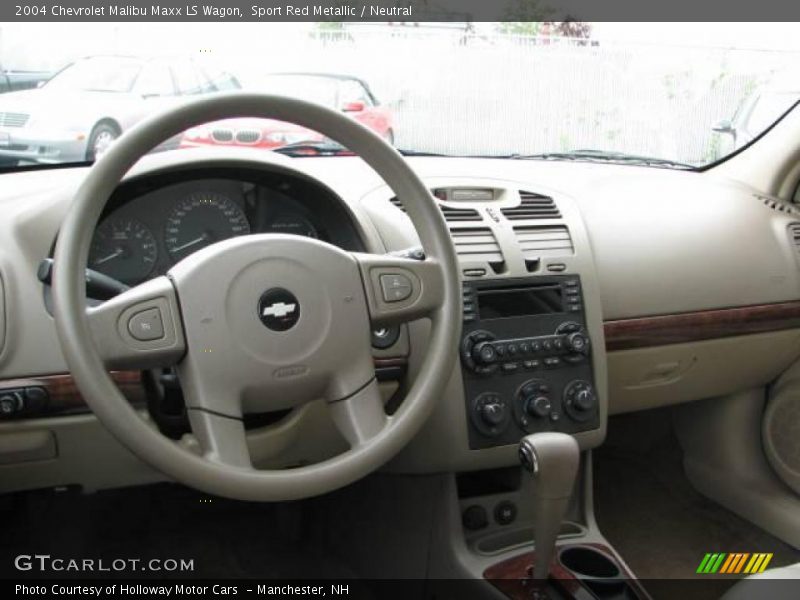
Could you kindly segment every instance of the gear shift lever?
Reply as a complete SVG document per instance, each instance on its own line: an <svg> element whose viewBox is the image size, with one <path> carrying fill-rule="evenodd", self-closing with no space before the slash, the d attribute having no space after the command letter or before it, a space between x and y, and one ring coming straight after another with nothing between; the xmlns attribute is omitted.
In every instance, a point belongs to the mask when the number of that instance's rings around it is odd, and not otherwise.
<svg viewBox="0 0 800 600"><path fill-rule="evenodd" d="M544 432L528 435L522 439L519 446L519 457L523 467L529 471L535 480L534 499L534 537L536 558L533 573L534 580L545 580L548 576L561 524L566 513L576 478L579 461L579 447L574 438L568 434L553 432Z"/></svg>

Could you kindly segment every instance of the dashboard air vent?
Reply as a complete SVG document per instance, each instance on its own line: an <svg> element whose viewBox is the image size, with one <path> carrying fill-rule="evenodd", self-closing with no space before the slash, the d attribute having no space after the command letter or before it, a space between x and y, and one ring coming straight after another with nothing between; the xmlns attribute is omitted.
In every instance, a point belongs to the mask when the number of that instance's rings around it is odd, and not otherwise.
<svg viewBox="0 0 800 600"><path fill-rule="evenodd" d="M566 256L574 254L574 248L568 228L564 226L516 226L514 230L517 241L523 254L528 271L538 270L541 260L545 258Z"/></svg>
<svg viewBox="0 0 800 600"><path fill-rule="evenodd" d="M514 207L504 208L500 210L506 218L510 220L554 219L560 218L561 214L557 207L553 198L526 191L519 191L521 203Z"/></svg>
<svg viewBox="0 0 800 600"><path fill-rule="evenodd" d="M477 210L469 208L457 208L440 205L440 207L444 215L445 220L449 222L478 221L483 220Z"/></svg>
<svg viewBox="0 0 800 600"><path fill-rule="evenodd" d="M440 208L447 222L461 222L482 221L482 218L480 214L477 210L470 208L460 208L440 205ZM391 197L390 201L394 206L407 213L407 211L400 200L396 197Z"/></svg>
<svg viewBox="0 0 800 600"><path fill-rule="evenodd" d="M488 263L496 273L503 272L505 263L502 252L492 231L484 227L477 227L473 228L466 228L452 229L451 234L459 260L466 262L477 262Z"/></svg>

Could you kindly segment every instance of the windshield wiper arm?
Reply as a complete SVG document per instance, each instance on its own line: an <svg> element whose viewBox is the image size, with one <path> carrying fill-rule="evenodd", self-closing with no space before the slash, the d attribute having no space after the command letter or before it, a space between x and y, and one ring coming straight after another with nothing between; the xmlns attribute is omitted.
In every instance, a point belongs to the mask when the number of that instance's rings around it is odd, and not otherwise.
<svg viewBox="0 0 800 600"><path fill-rule="evenodd" d="M615 163L695 170L695 166L690 164L668 159L608 151L588 149L562 152L551 152L525 155L517 154L508 156L507 158L526 160L563 160L607 162Z"/></svg>

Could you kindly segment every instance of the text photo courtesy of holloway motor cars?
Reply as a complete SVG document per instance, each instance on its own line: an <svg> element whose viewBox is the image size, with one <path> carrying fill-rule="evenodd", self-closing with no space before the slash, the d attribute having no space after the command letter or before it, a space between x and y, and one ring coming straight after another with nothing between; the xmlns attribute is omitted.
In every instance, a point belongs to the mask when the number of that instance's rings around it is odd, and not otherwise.
<svg viewBox="0 0 800 600"><path fill-rule="evenodd" d="M773 0L750 5L571 0L260 0L219 2L46 0L0 6L0 588L10 597L345 597L357 600L793 600L800 597L800 27L800 8Z"/></svg>

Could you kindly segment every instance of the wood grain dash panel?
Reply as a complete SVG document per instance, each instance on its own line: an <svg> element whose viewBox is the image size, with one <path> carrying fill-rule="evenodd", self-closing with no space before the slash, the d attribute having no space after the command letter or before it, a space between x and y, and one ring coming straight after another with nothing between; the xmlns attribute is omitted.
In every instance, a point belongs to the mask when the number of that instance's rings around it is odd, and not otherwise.
<svg viewBox="0 0 800 600"><path fill-rule="evenodd" d="M800 328L800 301L759 305L619 320L605 321L604 326L606 347L607 351L613 351L698 341L790 329Z"/></svg>

